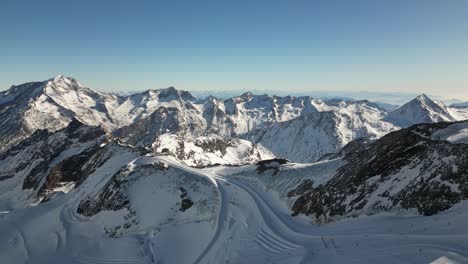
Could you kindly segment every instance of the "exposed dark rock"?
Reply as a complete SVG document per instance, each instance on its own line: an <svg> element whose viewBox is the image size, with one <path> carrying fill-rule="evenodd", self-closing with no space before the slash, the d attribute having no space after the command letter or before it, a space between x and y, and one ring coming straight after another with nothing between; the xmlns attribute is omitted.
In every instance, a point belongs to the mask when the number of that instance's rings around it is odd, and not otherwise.
<svg viewBox="0 0 468 264"><path fill-rule="evenodd" d="M264 160L257 162L257 168L256 170L258 174L260 174L269 170L273 170L273 175L276 175L279 171L279 165L290 163L290 161L286 159L279 158L276 158L272 159Z"/></svg>
<svg viewBox="0 0 468 264"><path fill-rule="evenodd" d="M423 124L400 130L389 134L360 150L356 152L347 152L344 158L347 163L338 169L337 174L329 181L314 188L309 182L303 182L296 188L290 191L289 196L299 196L292 208L292 214L296 215L300 213L311 215L322 221L359 214L369 214L401 208L405 210L416 209L420 214L431 215L447 209L464 199L468 199L468 144L453 144L446 141L434 140L430 138L433 132L446 127L451 123L437 123L435 124Z"/></svg>
<svg viewBox="0 0 468 264"><path fill-rule="evenodd" d="M187 192L183 187L179 187L179 191L181 192L180 198L182 199L181 202L181 208L179 210L183 212L192 207L193 203L190 199L186 198L187 196Z"/></svg>
<svg viewBox="0 0 468 264"><path fill-rule="evenodd" d="M219 138L212 138L214 139L207 140L203 140L197 139L195 143L195 145L200 147L206 152L212 152L220 151L225 156L227 147L233 147L236 145L231 141L233 140L226 140Z"/></svg>
<svg viewBox="0 0 468 264"><path fill-rule="evenodd" d="M193 203L190 199L182 199L181 204L180 212L181 211L185 211L191 207L192 207Z"/></svg>
<svg viewBox="0 0 468 264"><path fill-rule="evenodd" d="M87 142L97 140L105 134L103 130L97 127L89 127L82 124L76 120L69 125L71 126L55 133L48 133L44 134L43 132L36 133L31 137L24 141L24 145L21 143L5 154L13 155L12 152L22 150L36 143L37 147L33 151L33 156L29 159L20 164L16 171L20 171L22 167L28 166L30 162L36 160L40 161L29 173L26 177L23 183L23 189L29 189L33 188L37 190L41 188L41 184L45 182L43 180L46 176L50 179L45 181L50 186L57 182L57 179L62 177L69 178L79 178L80 171L74 171L81 163L85 161L90 152L86 152L59 162L54 168L49 168L50 164L59 154L72 145L76 143ZM57 135L62 132L65 136L65 139L61 138L49 143L49 138L53 135ZM98 140L93 146L97 149ZM62 171L61 175L57 171Z"/></svg>
<svg viewBox="0 0 468 264"><path fill-rule="evenodd" d="M62 183L74 182L76 188L77 187L86 180L88 176L92 174L95 170L107 161L110 155L106 154L107 150L106 148L101 148L95 145L95 146L88 150L63 160L50 169L45 181L38 193L40 196L44 196L47 200L48 193Z"/></svg>
<svg viewBox="0 0 468 264"><path fill-rule="evenodd" d="M131 210L130 202L126 192L130 183L138 180L141 176L150 174L155 170L167 170L167 167L163 167L159 164L149 164L140 166L135 170L131 170L127 167L123 168L110 179L96 196L87 198L81 201L77 209L77 213L87 216L92 216L104 210L115 211L125 208Z"/></svg>
<svg viewBox="0 0 468 264"><path fill-rule="evenodd" d="M163 148L161 151L161 153L170 153L169 149L167 148Z"/></svg>
<svg viewBox="0 0 468 264"><path fill-rule="evenodd" d="M125 208L129 208L129 201L126 195L125 191L127 188L127 175L129 172L127 168L123 168L123 169L113 176L110 181L106 184L100 193L95 197L89 197L86 199L81 201L77 209L77 213L86 216L92 216L104 210L108 210L115 211Z"/></svg>

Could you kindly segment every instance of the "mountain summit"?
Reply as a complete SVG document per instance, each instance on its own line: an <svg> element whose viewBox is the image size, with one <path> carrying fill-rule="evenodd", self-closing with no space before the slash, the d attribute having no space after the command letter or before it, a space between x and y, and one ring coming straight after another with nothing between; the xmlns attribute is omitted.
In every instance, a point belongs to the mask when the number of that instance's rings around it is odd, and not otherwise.
<svg viewBox="0 0 468 264"><path fill-rule="evenodd" d="M60 75L41 82L32 82L12 87L8 90L0 93L0 152L28 137L38 129L46 129L52 132L63 129L75 118L87 126L100 126L105 131L118 137L127 144L150 147L164 134L176 135L180 140L195 142L198 137L215 135L225 139L232 137L241 137L269 148L276 155L296 161L311 162L330 151L334 152L351 140L362 137L378 138L391 131L419 123L460 120L453 110L440 103L435 102L425 95L421 95L390 113L377 105L366 100L358 101L333 100L323 101L306 96L296 97L292 96L256 95L250 92L224 100L213 97L198 99L188 92L171 87L162 89L153 89L125 96L93 91L72 78ZM333 133L324 131L323 136L326 140L318 144L314 138L323 127L316 127L325 120L333 120L329 124L333 123ZM305 127L310 128L310 133L303 132ZM284 142L277 142L280 135Z"/></svg>
<svg viewBox="0 0 468 264"><path fill-rule="evenodd" d="M450 113L447 107L442 103L434 101L425 94L421 94L414 99L407 103L394 110L389 113L385 120L394 124L401 127L408 127L415 124L420 123L429 123L447 121L454 121L456 120Z"/></svg>

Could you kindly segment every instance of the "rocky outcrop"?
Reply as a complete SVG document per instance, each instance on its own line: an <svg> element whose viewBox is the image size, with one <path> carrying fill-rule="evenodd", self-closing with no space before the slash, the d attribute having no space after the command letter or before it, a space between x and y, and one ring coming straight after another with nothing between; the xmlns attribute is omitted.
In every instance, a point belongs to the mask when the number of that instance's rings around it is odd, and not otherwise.
<svg viewBox="0 0 468 264"><path fill-rule="evenodd" d="M73 120L67 127L53 133L45 130L38 130L30 137L11 148L0 156L0 199L14 207L21 207L40 201L46 202L58 192L67 192L79 186L101 166L111 158L123 152L136 153L135 155L143 155L149 152L145 149L133 148L121 145L108 136L101 128L97 127L86 126L77 120Z"/></svg>
<svg viewBox="0 0 468 264"><path fill-rule="evenodd" d="M223 138L218 136L190 138L185 138L171 134L164 134L157 138L152 145L151 149L159 153L170 154L185 162L188 165L195 167L203 167L217 164L228 165L236 165L251 164L263 159L273 158L274 156L266 149L260 145L254 144L246 140L231 138Z"/></svg>
<svg viewBox="0 0 468 264"><path fill-rule="evenodd" d="M18 174L24 175L24 179L22 185L24 189L38 189L44 178L48 173L50 164L54 162L60 162L61 157L60 154L70 148L76 148L77 151L84 151L94 147L102 142L106 140L104 131L97 127L92 127L86 126L74 119L67 127L52 134L46 130L38 130L29 138L15 146L6 152L0 155L0 160L5 161L1 166L0 175L0 179L6 179L14 177ZM15 161L7 163L6 161Z"/></svg>
<svg viewBox="0 0 468 264"><path fill-rule="evenodd" d="M108 210L115 211L119 210L123 208L129 208L129 200L125 192L128 184L127 176L131 171L126 167L125 167L112 177L106 184L99 194L94 197L88 197L80 202L76 212L87 217L92 216L104 210Z"/></svg>
<svg viewBox="0 0 468 264"><path fill-rule="evenodd" d="M289 193L289 197L297 197L292 209L292 215L302 214L311 215L319 221L329 221L340 218L393 210L413 210L424 215L431 215L447 209L459 202L468 198L468 144L453 144L447 141L432 139L434 133L447 127L452 123L419 124L418 125L391 133L376 141L360 151L347 153L344 158L347 163L341 167L333 178L325 183L315 187L309 182L303 182Z"/></svg>
<svg viewBox="0 0 468 264"><path fill-rule="evenodd" d="M290 161L286 159L277 158L273 158L275 159L262 160L256 163L257 167L256 170L258 174L264 173L265 172L271 170L273 171L273 175L276 175L279 171L280 165L284 165L285 164L290 163Z"/></svg>
<svg viewBox="0 0 468 264"><path fill-rule="evenodd" d="M245 138L255 143L261 144L270 150L278 157L287 158L295 162L304 163L317 161L321 157L326 154L339 152L343 146L355 139L364 137L367 138L378 138L391 131L398 129L387 122L379 121L378 116L370 123L359 115L354 115L347 113L342 113L332 110L324 112L312 113L303 115L292 120L273 124L269 127L255 130L246 135Z"/></svg>
<svg viewBox="0 0 468 264"><path fill-rule="evenodd" d="M179 187L179 191L181 192L180 198L182 199L181 202L180 208L179 210L183 212L192 207L193 203L191 199L189 199L187 195L188 195L187 190L186 191L183 187Z"/></svg>

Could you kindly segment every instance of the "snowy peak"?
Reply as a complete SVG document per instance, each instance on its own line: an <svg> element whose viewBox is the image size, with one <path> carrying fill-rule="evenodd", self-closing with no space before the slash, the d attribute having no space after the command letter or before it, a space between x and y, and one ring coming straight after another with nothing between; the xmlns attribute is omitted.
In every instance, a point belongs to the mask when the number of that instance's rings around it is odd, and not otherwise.
<svg viewBox="0 0 468 264"><path fill-rule="evenodd" d="M80 88L85 88L75 79L70 77L66 77L61 75L57 75L57 76L46 81L46 84L44 88L56 89L65 90L76 90ZM48 90L43 90L46 91Z"/></svg>
<svg viewBox="0 0 468 264"><path fill-rule="evenodd" d="M176 88L172 87L167 87L169 88L153 89L148 90L144 93L147 93L148 95L157 97L160 101L164 101L166 102L176 100L180 101L183 100L188 101L192 101L196 99L190 92L182 90L177 90Z"/></svg>
<svg viewBox="0 0 468 264"><path fill-rule="evenodd" d="M427 101L432 101L427 95L423 93L423 94L418 95L418 96L414 99L422 102Z"/></svg>
<svg viewBox="0 0 468 264"><path fill-rule="evenodd" d="M254 94L252 92L248 91L249 92L246 92L240 95L239 97L245 101L249 101L253 96L254 98Z"/></svg>
<svg viewBox="0 0 468 264"><path fill-rule="evenodd" d="M379 116L374 117L360 114L356 114L352 111L336 111L330 110L324 112L308 113L288 121L276 123L264 128L255 130L245 136L254 143L259 143L269 149L278 157L287 158L297 162L312 162L317 160L324 155L328 153L336 153L345 145L354 139L363 137L376 138L380 137L396 129L392 124L379 120Z"/></svg>
<svg viewBox="0 0 468 264"><path fill-rule="evenodd" d="M59 76L40 82L30 82L19 85L14 85L9 89L0 93L0 104L7 103L16 103L16 104L20 101L29 101L29 99L38 97L43 94L50 95L54 95L58 92L62 93L66 93L67 91L74 90L76 91L80 89L86 90L87 92L91 91L80 84L76 79L62 76L63 75L57 75Z"/></svg>
<svg viewBox="0 0 468 264"><path fill-rule="evenodd" d="M415 124L422 123L430 123L448 121L454 121L456 120L450 113L446 106L442 103L434 101L425 94L421 94L414 99L409 102L390 112L386 118L386 120L398 126L403 127L408 127Z"/></svg>

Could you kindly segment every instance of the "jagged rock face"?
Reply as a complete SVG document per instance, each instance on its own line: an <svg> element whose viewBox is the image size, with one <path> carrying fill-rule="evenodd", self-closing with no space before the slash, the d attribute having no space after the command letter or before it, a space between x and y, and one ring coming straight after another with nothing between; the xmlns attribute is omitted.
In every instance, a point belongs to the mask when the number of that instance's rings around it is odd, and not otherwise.
<svg viewBox="0 0 468 264"><path fill-rule="evenodd" d="M87 171L87 170L81 166L88 161L91 153L95 151L95 147L84 153L79 154L63 160L56 165L50 169L44 184L41 189L40 193L44 193L52 190L58 187L61 183L68 182L66 183L73 182L78 185L86 179L86 175L91 174L91 171Z"/></svg>
<svg viewBox="0 0 468 264"><path fill-rule="evenodd" d="M223 101L211 96L197 101L189 92L177 90L173 87L124 96L96 92L82 85L72 78L58 76L46 81L13 86L10 90L0 93L0 123L5 124L0 127L0 153L26 138L39 129L47 129L52 132L59 130L67 126L74 118L87 125L100 126L107 132L112 133L126 143L136 146L151 146L161 135L169 133L176 135L186 141L192 141L200 136L240 137L262 145L269 149L277 156L287 158L297 162L313 162L328 152L335 153L353 139L363 137L378 138L389 132L400 128L395 124L402 125L413 124L417 122L433 122L443 120L453 120L445 106L434 102L425 96L420 96L406 105L394 110L388 117L386 110L366 100L358 101L331 100L325 101L315 100L307 96L299 97L287 96L283 97L246 93ZM407 116L408 112L415 112L417 116Z"/></svg>
<svg viewBox="0 0 468 264"><path fill-rule="evenodd" d="M265 95L254 95L250 93L246 93L238 97L234 97L223 101L211 96L201 100L180 103L174 106L171 111L167 106L165 111L175 112L174 116L178 116L170 122L175 122L172 130L159 127L156 123L160 122L160 114L153 114L140 120L129 126L117 130L115 134L123 139L127 142L134 145L149 145L160 135L166 133L172 133L189 139L194 137L215 135L223 137L229 137L234 136L248 132L257 127L263 127L274 122L290 120L303 114L315 112L318 110L311 104L311 98L307 97L281 97ZM162 122L171 123L165 120L163 115ZM145 130L139 129L146 126ZM164 111L160 108L156 111Z"/></svg>
<svg viewBox="0 0 468 264"><path fill-rule="evenodd" d="M264 173L264 172L272 170L273 171L273 175L276 175L279 171L279 166L285 164L289 163L290 161L286 159L275 158L275 159L262 160L260 161L256 164L257 166L256 170L258 174Z"/></svg>
<svg viewBox="0 0 468 264"><path fill-rule="evenodd" d="M193 139L187 139L171 134L164 134L157 138L153 143L152 148L155 152L162 153L171 154L188 165L198 167L203 167L213 165L236 165L251 164L263 159L269 159L275 157L272 153L261 145L256 145L246 140L231 138L228 139L214 136L210 137L200 137Z"/></svg>
<svg viewBox="0 0 468 264"><path fill-rule="evenodd" d="M104 153L106 148L101 146L110 140L101 128L86 126L74 119L67 127L53 133L43 130L36 131L32 136L0 155L0 191L3 203L12 203L11 207L21 206L34 201L40 197L47 196L64 183L71 184L76 187L81 183L99 166L106 160L109 155Z"/></svg>
<svg viewBox="0 0 468 264"><path fill-rule="evenodd" d="M74 118L87 125L94 126L101 126L106 132L111 132L121 127L128 126L148 117L161 107L176 108L180 111L188 109L188 116L196 116L189 111L197 111L191 103L196 100L190 93L183 91L178 91L172 87L158 90L149 90L139 94L123 96L96 92L82 85L72 78L59 76L43 82L29 83L18 86L14 86L9 90L0 93L0 122L7 125L0 128L0 152L5 150L29 136L37 130L46 129L52 132L59 130L67 126ZM153 121L157 114L147 121ZM177 123L173 125L183 125Z"/></svg>
<svg viewBox="0 0 468 264"><path fill-rule="evenodd" d="M125 167L111 178L105 185L103 189L94 197L89 197L81 201L77 209L77 213L86 216L92 216L104 210L108 210L115 211L119 210L123 208L128 208L129 204L129 200L125 192L128 182L128 174L132 171L127 167Z"/></svg>
<svg viewBox="0 0 468 264"><path fill-rule="evenodd" d="M54 166L51 164L44 183L38 192L39 197L44 198L45 201L56 192L61 190L61 186L66 185L75 188L82 184L85 180L110 159L113 157L123 153L133 153L135 156L147 154L147 150L139 148L131 148L112 141L100 146L96 144L91 148L63 160Z"/></svg>
<svg viewBox="0 0 468 264"><path fill-rule="evenodd" d="M213 97L197 100L187 91L179 91L172 87L164 89L146 91L141 93L124 96L96 92L82 85L72 78L59 76L43 82L28 83L13 87L9 90L0 93L0 122L4 124L0 130L0 151L3 151L27 137L39 129L47 129L52 132L64 128L75 118L85 124L93 126L101 126L106 132L114 132L127 142L137 145L150 145L150 140L167 131L187 136L197 136L214 134L227 137L248 132L256 127L260 127L273 122L289 120L304 113L317 112L309 97L282 97L263 95L254 95L249 93L223 101ZM143 132L134 129L143 126L148 129ZM164 126L155 125L151 128L151 123L160 123L165 122ZM146 133L144 139L138 140L143 133Z"/></svg>
<svg viewBox="0 0 468 264"><path fill-rule="evenodd" d="M60 153L68 148L81 145L84 147L88 145L93 145L105 135L104 131L96 127L88 127L84 126L75 120L66 128L55 133L51 133L46 130L38 130L29 138L0 155L0 160L4 161L2 168L0 178L4 180L13 177L20 171L31 171L26 176L26 181L31 183L24 183L24 188L31 188L39 184L36 179L40 173L45 171L41 168L46 168L53 159L58 157ZM8 161L16 161L14 162L6 162Z"/></svg>
<svg viewBox="0 0 468 264"><path fill-rule="evenodd" d="M468 198L468 144L454 144L444 140L433 139L432 135L454 124L447 123L438 123L436 124L423 124L391 133L371 144L363 150L346 154L345 159L347 163L340 168L335 176L327 182L318 186L312 186L311 182L305 181L289 193L289 196L299 196L292 209L294 215L301 213L314 216L318 221L328 221L339 218L395 210L415 210L420 214L431 215L447 209L459 202Z"/></svg>
<svg viewBox="0 0 468 264"><path fill-rule="evenodd" d="M167 133L175 134L189 132L184 130L188 127L183 127L183 117L177 108L170 108L160 107L147 118L141 120L128 126L120 128L114 132L115 136L126 139L125 142L134 145L151 145L156 139L156 138L162 134Z"/></svg>
<svg viewBox="0 0 468 264"><path fill-rule="evenodd" d="M267 128L256 130L246 135L246 139L248 139L255 143L259 143L272 151L276 156L290 159L296 162L312 162L317 160L325 154L338 152L341 148L354 139L364 137L377 138L397 128L387 122L379 121L372 123L361 120L358 114L353 116L343 113L339 113L332 111L323 112L307 114L289 121L274 124Z"/></svg>

